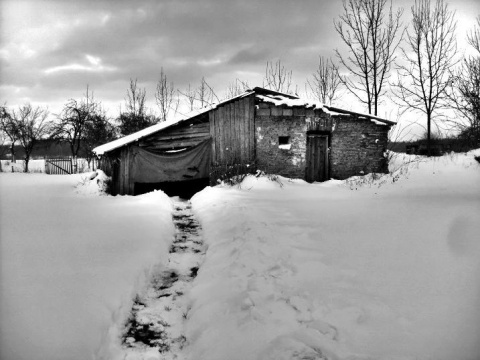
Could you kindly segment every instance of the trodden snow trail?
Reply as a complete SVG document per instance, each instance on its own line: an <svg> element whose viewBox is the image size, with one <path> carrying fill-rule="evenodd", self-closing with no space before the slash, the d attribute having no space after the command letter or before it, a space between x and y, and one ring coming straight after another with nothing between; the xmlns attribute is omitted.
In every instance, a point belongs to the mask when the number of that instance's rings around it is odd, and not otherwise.
<svg viewBox="0 0 480 360"><path fill-rule="evenodd" d="M142 359L146 357L156 359L182 359L181 352L188 340L184 334L184 323L188 317L189 305L185 295L191 287L204 258L206 247L203 242L200 225L195 218L189 201L176 198L171 198L174 203L173 221L176 229L175 236L169 251L167 266L160 266L152 272L152 277L149 285L143 294L137 294L132 307L131 314L127 322L125 331L122 339L127 353L125 359Z"/></svg>

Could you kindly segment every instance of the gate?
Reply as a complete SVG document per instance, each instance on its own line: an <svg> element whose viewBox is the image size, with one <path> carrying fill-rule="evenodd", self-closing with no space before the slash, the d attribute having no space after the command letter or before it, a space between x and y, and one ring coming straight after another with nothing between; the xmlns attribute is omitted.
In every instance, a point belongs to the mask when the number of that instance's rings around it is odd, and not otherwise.
<svg viewBox="0 0 480 360"><path fill-rule="evenodd" d="M73 172L73 165L71 157L66 159L45 159L45 170L46 174L72 174Z"/></svg>
<svg viewBox="0 0 480 360"><path fill-rule="evenodd" d="M328 161L328 135L307 134L307 139L306 164L306 182L312 182L316 181L319 182L328 180L329 176L328 172L329 168Z"/></svg>

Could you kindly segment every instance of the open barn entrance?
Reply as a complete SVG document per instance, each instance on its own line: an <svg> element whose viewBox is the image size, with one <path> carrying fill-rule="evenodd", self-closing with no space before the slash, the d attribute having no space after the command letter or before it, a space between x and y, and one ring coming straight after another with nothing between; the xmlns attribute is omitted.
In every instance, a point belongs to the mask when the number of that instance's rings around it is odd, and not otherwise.
<svg viewBox="0 0 480 360"><path fill-rule="evenodd" d="M138 195L157 190L161 190L165 192L168 196L178 196L184 199L189 199L196 193L202 190L209 185L209 178L203 178L199 179L183 181L166 182L150 183L135 183L134 195Z"/></svg>

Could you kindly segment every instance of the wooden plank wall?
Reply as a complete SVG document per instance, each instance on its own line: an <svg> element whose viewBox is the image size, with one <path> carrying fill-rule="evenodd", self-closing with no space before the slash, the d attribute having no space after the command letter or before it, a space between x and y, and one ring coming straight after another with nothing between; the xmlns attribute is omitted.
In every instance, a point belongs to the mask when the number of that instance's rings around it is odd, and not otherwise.
<svg viewBox="0 0 480 360"><path fill-rule="evenodd" d="M252 162L255 158L255 145L254 141L255 137L254 119L255 99L253 95L228 103L217 108L209 113L210 129L210 135L213 139L212 144L212 164L217 165L244 164Z"/></svg>
<svg viewBox="0 0 480 360"><path fill-rule="evenodd" d="M139 143L139 146L151 151L162 151L169 150L192 147L197 145L204 140L210 138L210 129L208 119L205 115L205 120L187 121L178 125L151 135L151 136L141 139Z"/></svg>
<svg viewBox="0 0 480 360"><path fill-rule="evenodd" d="M197 145L204 140L210 138L210 128L207 114L203 118L191 119L191 121L185 121L178 125L144 138L139 141L138 146L151 151L162 151L192 147ZM130 172L132 152L132 148L130 145L122 148L119 152L119 156L121 160L119 165L118 178L114 180L115 189L119 195L134 195L134 184L130 178Z"/></svg>

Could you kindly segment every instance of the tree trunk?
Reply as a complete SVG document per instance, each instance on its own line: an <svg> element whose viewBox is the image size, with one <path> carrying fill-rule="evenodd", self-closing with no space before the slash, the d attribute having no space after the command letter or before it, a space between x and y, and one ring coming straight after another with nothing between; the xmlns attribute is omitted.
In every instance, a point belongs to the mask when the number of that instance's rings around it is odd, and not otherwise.
<svg viewBox="0 0 480 360"><path fill-rule="evenodd" d="M12 158L12 162L14 163L16 162L15 158L15 154L14 143L12 142L10 149Z"/></svg>
<svg viewBox="0 0 480 360"><path fill-rule="evenodd" d="M27 173L28 173L29 155L28 157L25 157L25 161L24 172Z"/></svg>
<svg viewBox="0 0 480 360"><path fill-rule="evenodd" d="M78 172L78 159L76 155L73 158L73 170L74 174L77 174Z"/></svg>
<svg viewBox="0 0 480 360"><path fill-rule="evenodd" d="M427 156L430 157L431 155L431 113L427 113Z"/></svg>

